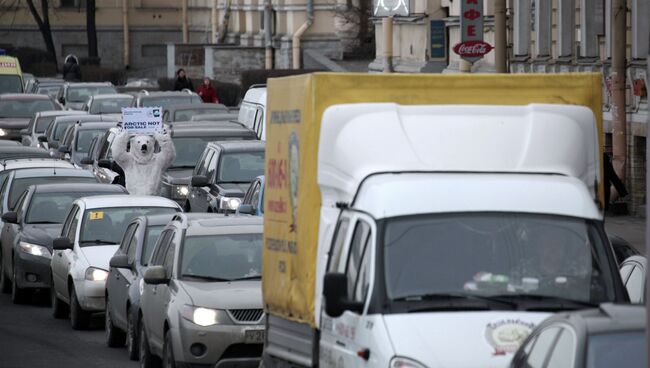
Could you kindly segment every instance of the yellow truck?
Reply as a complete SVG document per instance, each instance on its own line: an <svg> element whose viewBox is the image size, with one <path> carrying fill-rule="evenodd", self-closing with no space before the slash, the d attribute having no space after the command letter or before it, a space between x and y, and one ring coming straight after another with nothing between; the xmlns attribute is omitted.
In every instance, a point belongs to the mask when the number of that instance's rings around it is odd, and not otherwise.
<svg viewBox="0 0 650 368"><path fill-rule="evenodd" d="M523 75L390 75L317 73L269 80L268 84L264 218L263 289L267 332L262 360L265 367L505 367L529 331L553 311L571 310L606 302L624 302L628 299L603 223L601 78L599 74Z"/></svg>
<svg viewBox="0 0 650 368"><path fill-rule="evenodd" d="M5 93L23 93L24 90L23 75L18 59L13 57L0 55L0 94Z"/></svg>

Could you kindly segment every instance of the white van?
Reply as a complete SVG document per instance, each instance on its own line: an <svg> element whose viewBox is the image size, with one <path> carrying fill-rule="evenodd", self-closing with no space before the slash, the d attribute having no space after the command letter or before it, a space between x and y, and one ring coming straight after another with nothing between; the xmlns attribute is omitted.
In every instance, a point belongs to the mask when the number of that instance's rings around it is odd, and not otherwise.
<svg viewBox="0 0 650 368"><path fill-rule="evenodd" d="M265 141L266 139L265 118L267 95L267 90L266 85L252 85L246 93L244 99L241 104L237 121L255 132L260 140Z"/></svg>

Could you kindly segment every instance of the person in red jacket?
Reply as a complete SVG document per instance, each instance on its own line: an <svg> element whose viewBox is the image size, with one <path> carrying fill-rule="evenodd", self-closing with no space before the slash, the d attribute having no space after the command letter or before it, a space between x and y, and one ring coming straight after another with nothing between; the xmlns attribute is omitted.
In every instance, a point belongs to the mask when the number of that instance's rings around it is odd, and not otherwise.
<svg viewBox="0 0 650 368"><path fill-rule="evenodd" d="M199 87L197 92L202 99L204 103L220 103L217 96L216 89L212 85L210 79L206 76L203 81L203 84Z"/></svg>

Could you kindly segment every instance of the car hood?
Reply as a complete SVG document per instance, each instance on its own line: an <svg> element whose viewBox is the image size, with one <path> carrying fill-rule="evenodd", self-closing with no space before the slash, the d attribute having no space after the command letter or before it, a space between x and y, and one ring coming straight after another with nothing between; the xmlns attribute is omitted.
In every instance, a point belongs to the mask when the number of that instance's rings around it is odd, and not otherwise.
<svg viewBox="0 0 650 368"><path fill-rule="evenodd" d="M0 118L0 128L17 129L21 129L26 128L28 124L30 119L28 118Z"/></svg>
<svg viewBox="0 0 650 368"><path fill-rule="evenodd" d="M189 185L191 181L191 177L194 169L185 168L173 169L173 168L167 170L163 175L162 181L166 183L179 185L177 184Z"/></svg>
<svg viewBox="0 0 650 368"><path fill-rule="evenodd" d="M180 281L180 285L187 293L193 305L209 308L220 309L259 309L263 308L261 288L261 281L212 282Z"/></svg>
<svg viewBox="0 0 650 368"><path fill-rule="evenodd" d="M96 245L94 246L87 246L80 248L82 254L90 266L100 268L105 270L109 270L109 264L110 260L115 253L119 247L119 245Z"/></svg>
<svg viewBox="0 0 650 368"><path fill-rule="evenodd" d="M547 313L507 311L499 312L434 312L403 314L385 315L383 319L393 345L395 355L416 360L430 368L467 367L486 368L497 367L502 368L508 366L515 351L536 325L551 315Z"/></svg>
<svg viewBox="0 0 650 368"><path fill-rule="evenodd" d="M250 183L238 184L226 183L218 184L219 191L223 196L228 197L244 197L246 191L250 185Z"/></svg>
<svg viewBox="0 0 650 368"><path fill-rule="evenodd" d="M31 243L45 246L52 251L52 240L56 237L60 235L62 224L25 224L22 230L21 239L27 242Z"/></svg>

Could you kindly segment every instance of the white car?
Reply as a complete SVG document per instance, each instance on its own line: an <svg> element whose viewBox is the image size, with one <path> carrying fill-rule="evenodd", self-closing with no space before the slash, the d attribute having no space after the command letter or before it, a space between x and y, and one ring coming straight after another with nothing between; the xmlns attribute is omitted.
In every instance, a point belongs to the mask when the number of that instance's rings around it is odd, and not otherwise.
<svg viewBox="0 0 650 368"><path fill-rule="evenodd" d="M109 261L119 247L119 243L129 223L138 216L181 212L178 204L166 198L149 196L113 195L86 197L74 201L63 225L60 237L53 241L53 253L51 265L52 281L51 295L52 301L52 313L55 318L66 318L69 310L73 329L84 329L88 324L91 313L105 311L105 285L109 267Z"/></svg>

